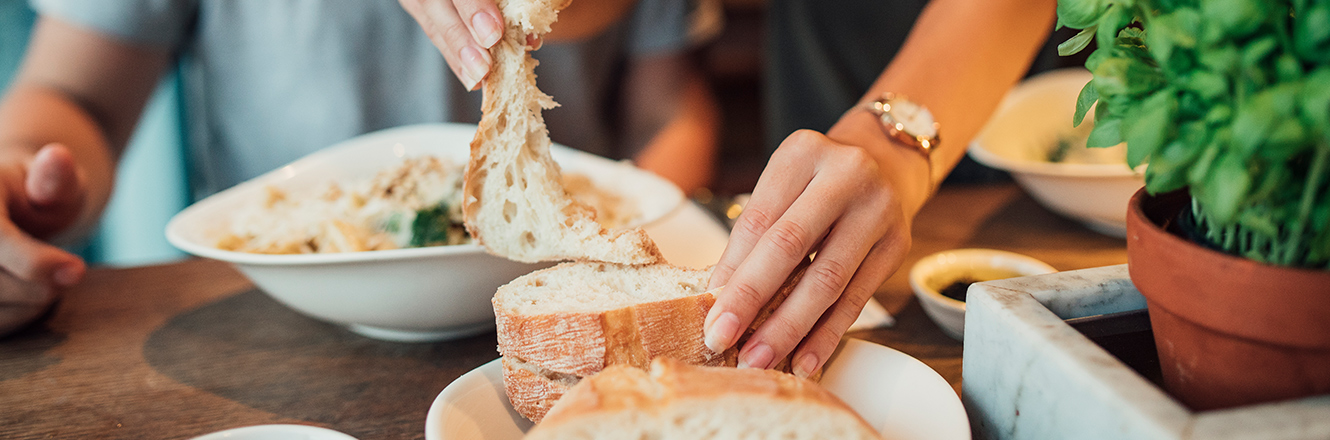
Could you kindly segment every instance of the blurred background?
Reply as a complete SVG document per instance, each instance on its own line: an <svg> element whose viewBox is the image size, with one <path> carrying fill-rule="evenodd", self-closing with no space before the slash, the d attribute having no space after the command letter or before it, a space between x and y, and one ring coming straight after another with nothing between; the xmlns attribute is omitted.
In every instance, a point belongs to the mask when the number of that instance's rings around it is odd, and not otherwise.
<svg viewBox="0 0 1330 440"><path fill-rule="evenodd" d="M719 33L695 53L721 106L723 116L719 167L710 189L712 194L729 195L751 192L772 149L779 144L782 134L797 128L826 129L827 121L792 119L790 115L768 115L771 80L764 73L772 62L783 62L790 32L784 28L800 26L801 10L773 11L767 0L720 0ZM168 218L191 202L187 176L179 81L173 73L163 79L144 114L119 167L114 194L95 236L71 249L83 255L90 263L119 266L153 264L184 258L185 254L168 245L163 233ZM22 57L35 16L25 0L0 0L0 82L6 89ZM978 184L1008 179L1003 173L982 167L966 158L946 184ZM1048 43L1033 65L1030 74L1061 67L1083 65L1083 60L1057 57L1055 43ZM925 1L889 1L904 12L886 19L901 37ZM896 49L888 46L874 55L886 62ZM798 83L782 77L781 90L800 89ZM1050 42L1062 41L1071 36L1065 29L1052 35ZM838 3L857 3L849 0L829 0Z"/></svg>

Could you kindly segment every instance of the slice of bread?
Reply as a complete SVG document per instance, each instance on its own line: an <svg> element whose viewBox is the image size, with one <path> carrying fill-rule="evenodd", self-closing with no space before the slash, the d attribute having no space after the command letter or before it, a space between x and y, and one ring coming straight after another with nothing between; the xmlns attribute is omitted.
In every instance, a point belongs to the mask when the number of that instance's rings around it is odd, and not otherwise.
<svg viewBox="0 0 1330 440"><path fill-rule="evenodd" d="M722 363L721 356L704 346L702 330L703 322L715 298L706 288L711 271L663 265L629 266L606 263L569 262L523 276L499 288L492 300L496 316L499 352L504 356L539 366L556 373L589 376L612 364L624 364L644 369L655 356L667 355L692 363Z"/></svg>
<svg viewBox="0 0 1330 440"><path fill-rule="evenodd" d="M541 111L557 104L536 87L534 69L538 62L527 53L526 34L544 34L557 17L557 10L568 3L564 0L502 0L498 3L505 20L505 35L490 51L494 63L483 85L482 117L473 143L464 179L463 218L471 237L493 254L521 262L588 260L638 265L664 261L658 249L642 229L607 229L595 221L596 211L570 197L562 186L560 167L549 154L550 142Z"/></svg>
<svg viewBox="0 0 1330 440"><path fill-rule="evenodd" d="M738 349L791 292L809 266L802 263L759 313L750 328L732 348L722 353L712 352L704 343L703 324L718 292L705 290L712 270L683 268L666 265L629 266L606 263L571 262L525 275L499 288L493 299L498 335L498 349L503 356L505 388L515 409L529 419L537 422L571 385L614 364L646 369L653 358L668 357L696 365L735 366ZM790 366L788 356L773 368L787 372Z"/></svg>
<svg viewBox="0 0 1330 440"><path fill-rule="evenodd" d="M697 440L702 439L804 440L825 439L880 439L878 433L841 400L814 382L771 370L723 368L694 366L671 359L659 358L652 363L649 373L635 368L612 366L574 386L526 436L527 440L558 439L582 440L607 439Z"/></svg>

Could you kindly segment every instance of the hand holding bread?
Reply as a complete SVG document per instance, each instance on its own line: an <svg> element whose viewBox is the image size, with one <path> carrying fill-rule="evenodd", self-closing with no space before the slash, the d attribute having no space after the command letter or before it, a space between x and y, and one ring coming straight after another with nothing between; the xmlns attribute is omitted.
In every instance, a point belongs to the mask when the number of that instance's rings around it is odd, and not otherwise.
<svg viewBox="0 0 1330 440"><path fill-rule="evenodd" d="M816 132L804 130L791 135L773 155L737 223L709 284L711 288L726 286L706 319L706 344L715 351L735 346L741 330L749 327L759 310L781 286L782 279L772 274L787 273L811 253L817 253L807 273L772 316L758 328L739 353L739 366L770 368L779 359L791 357L795 375L805 376L819 370L834 350L838 342L882 282L901 265L910 244L910 223L895 182L881 171L876 158L859 145L842 143Z"/></svg>

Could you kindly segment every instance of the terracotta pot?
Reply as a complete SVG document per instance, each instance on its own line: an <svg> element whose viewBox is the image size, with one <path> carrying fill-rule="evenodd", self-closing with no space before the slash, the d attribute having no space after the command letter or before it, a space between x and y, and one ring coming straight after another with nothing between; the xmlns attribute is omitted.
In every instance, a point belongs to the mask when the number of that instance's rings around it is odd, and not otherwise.
<svg viewBox="0 0 1330 440"><path fill-rule="evenodd" d="M1267 265L1208 249L1167 231L1179 212L1190 203L1188 194L1179 192L1150 197L1142 188L1130 201L1127 223L1129 272L1134 285L1146 297L1166 388L1175 397L1198 411L1330 393L1330 271L1291 268Z"/></svg>

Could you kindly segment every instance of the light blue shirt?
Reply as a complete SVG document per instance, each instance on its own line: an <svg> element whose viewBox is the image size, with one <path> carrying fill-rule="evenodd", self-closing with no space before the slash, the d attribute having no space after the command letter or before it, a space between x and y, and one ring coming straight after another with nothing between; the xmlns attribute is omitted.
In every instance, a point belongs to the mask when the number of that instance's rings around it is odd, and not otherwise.
<svg viewBox="0 0 1330 440"><path fill-rule="evenodd" d="M479 117L480 92L466 93L422 30L395 0L32 0L33 7L40 13L138 44L165 47L179 55L189 155L191 187L197 199L278 167L311 152L359 134L400 125L446 121L475 122ZM624 157L613 123L622 66L627 59L685 49L688 35L687 0L641 0L629 18L590 40L565 44L548 44L536 53L541 88L562 104L546 113L553 140L605 156Z"/></svg>

